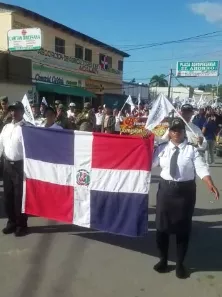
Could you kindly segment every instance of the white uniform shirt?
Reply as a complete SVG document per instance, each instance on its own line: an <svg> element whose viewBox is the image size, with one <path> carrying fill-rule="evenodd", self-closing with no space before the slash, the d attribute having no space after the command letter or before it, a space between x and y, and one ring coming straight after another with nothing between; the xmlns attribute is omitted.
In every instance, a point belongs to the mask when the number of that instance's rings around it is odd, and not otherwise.
<svg viewBox="0 0 222 297"><path fill-rule="evenodd" d="M153 167L160 165L161 169L160 176L165 180L176 181L180 182L194 180L196 175L197 174L202 180L206 176L210 175L207 164L204 161L197 149L191 145L187 144L187 140L179 145L179 153L177 162L178 166L177 175L176 173L176 178L173 179L170 174L170 166L171 158L175 150L175 146L170 140L167 144L162 144L156 148L154 155L153 162Z"/></svg>
<svg viewBox="0 0 222 297"><path fill-rule="evenodd" d="M198 150L202 151L206 150L207 146L207 142L202 132L199 127L198 127L194 124L191 122L189 122L188 125L195 133L198 136L196 137L186 125L186 135L189 143L194 144L196 146L198 146ZM169 141L169 128L162 137L161 140L164 141ZM203 142L202 145L198 144L198 139L196 138L198 137L202 137L203 138Z"/></svg>
<svg viewBox="0 0 222 297"><path fill-rule="evenodd" d="M101 126L102 125L102 121L104 114L102 113L97 113L95 114L96 120L96 124L97 126Z"/></svg>
<svg viewBox="0 0 222 297"><path fill-rule="evenodd" d="M0 157L2 154L6 157L5 158L11 161L18 161L23 159L23 153L22 134L22 130L21 126L23 126L26 122L26 125L31 125L23 120L19 122L14 124L15 123L10 123L4 126L4 127L1 134L0 135Z"/></svg>
<svg viewBox="0 0 222 297"><path fill-rule="evenodd" d="M70 110L67 111L67 116L68 118L72 117L75 118L75 113Z"/></svg>
<svg viewBox="0 0 222 297"><path fill-rule="evenodd" d="M120 114L120 113L116 116L115 117L115 130L116 132L120 132L120 122L124 121L123 120L123 118Z"/></svg>
<svg viewBox="0 0 222 297"><path fill-rule="evenodd" d="M55 129L63 129L61 126L55 123L49 127L45 127L46 123L45 123L40 126L42 127L48 128L52 129L50 128Z"/></svg>
<svg viewBox="0 0 222 297"><path fill-rule="evenodd" d="M41 125L45 120L45 118L40 118L35 120L35 125L36 127L40 127Z"/></svg>

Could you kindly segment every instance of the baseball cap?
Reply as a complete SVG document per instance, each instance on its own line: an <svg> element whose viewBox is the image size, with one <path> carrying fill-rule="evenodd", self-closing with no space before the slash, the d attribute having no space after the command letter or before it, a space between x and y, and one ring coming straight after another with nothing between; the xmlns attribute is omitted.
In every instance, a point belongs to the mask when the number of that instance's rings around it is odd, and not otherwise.
<svg viewBox="0 0 222 297"><path fill-rule="evenodd" d="M77 105L73 102L72 102L68 105L71 107L75 107Z"/></svg>
<svg viewBox="0 0 222 297"><path fill-rule="evenodd" d="M61 101L60 100L56 100L55 103L55 105L57 105L61 104Z"/></svg>
<svg viewBox="0 0 222 297"><path fill-rule="evenodd" d="M184 104L183 106L182 104L181 111L188 111L193 112L194 109L192 105L190 104Z"/></svg>
<svg viewBox="0 0 222 297"><path fill-rule="evenodd" d="M20 110L24 111L24 105L21 103L23 102L17 101L9 105L8 109L11 110Z"/></svg>
<svg viewBox="0 0 222 297"><path fill-rule="evenodd" d="M185 124L183 120L179 118L174 118L171 122L169 126L170 131L171 130L176 129L185 130Z"/></svg>

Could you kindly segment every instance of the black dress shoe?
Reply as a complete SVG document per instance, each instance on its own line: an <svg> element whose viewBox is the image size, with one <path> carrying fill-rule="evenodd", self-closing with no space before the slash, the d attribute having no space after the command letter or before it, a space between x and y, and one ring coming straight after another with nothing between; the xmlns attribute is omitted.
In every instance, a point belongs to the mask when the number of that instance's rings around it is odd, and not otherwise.
<svg viewBox="0 0 222 297"><path fill-rule="evenodd" d="M161 260L152 268L159 273L164 273L168 272L168 265L166 260Z"/></svg>
<svg viewBox="0 0 222 297"><path fill-rule="evenodd" d="M176 274L177 278L181 279L185 279L189 277L189 276L188 272L184 266L185 265L177 265L176 268Z"/></svg>
<svg viewBox="0 0 222 297"><path fill-rule="evenodd" d="M27 235L28 233L28 228L26 227L17 227L14 234L15 234L16 237L22 237Z"/></svg>
<svg viewBox="0 0 222 297"><path fill-rule="evenodd" d="M10 234L14 233L16 230L16 226L14 225L9 225L7 226L2 230L3 234L7 235Z"/></svg>

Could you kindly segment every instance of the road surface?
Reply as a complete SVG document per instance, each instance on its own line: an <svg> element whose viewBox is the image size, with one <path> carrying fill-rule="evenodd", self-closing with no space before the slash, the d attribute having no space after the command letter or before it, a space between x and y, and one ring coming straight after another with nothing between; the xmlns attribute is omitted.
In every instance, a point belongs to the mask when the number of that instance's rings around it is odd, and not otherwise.
<svg viewBox="0 0 222 297"><path fill-rule="evenodd" d="M158 179L158 172L154 172L152 182L150 198L149 234L147 238L135 239L95 232L71 226L61 225L41 219L35 218L30 219L31 234L24 238L16 238L12 235L8 236L0 235L0 297L111 297L142 297L146 296L155 297L222 297L222 201L212 203L213 198L207 191L205 186L198 180L198 194L191 245L186 263L191 269L191 277L186 280L177 280L173 269L175 264L175 256L174 239L169 258L172 265L172 273L159 275L151 269L158 259L155 244L155 196ZM211 167L212 175L218 188L222 191L222 159L218 159L215 166ZM6 222L2 208L2 198L0 198L0 224L1 230Z"/></svg>

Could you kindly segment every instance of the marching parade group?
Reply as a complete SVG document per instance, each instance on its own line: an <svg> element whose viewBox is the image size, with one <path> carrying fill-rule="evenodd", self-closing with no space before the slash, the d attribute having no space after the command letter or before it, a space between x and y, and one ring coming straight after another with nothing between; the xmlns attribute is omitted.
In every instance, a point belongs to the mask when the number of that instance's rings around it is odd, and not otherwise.
<svg viewBox="0 0 222 297"><path fill-rule="evenodd" d="M161 259L154 267L155 271L163 273L168 271L168 251L170 234L176 234L177 249L176 277L181 278L187 278L187 271L184 266L184 260L187 253L192 224L192 220L196 199L196 174L204 181L211 192L219 199L219 193L212 180L208 164L214 162L214 145L217 132L222 121L222 116L219 110L213 110L212 108L200 109L196 114L191 104L184 104L181 109L181 115L185 122L180 118L174 117L170 120L168 129L154 152L153 161L153 167L160 166L160 181L157 195L156 212L156 221L157 233L156 240ZM3 170L4 204L8 222L3 230L4 234L15 234L15 236L23 236L28 233L27 220L27 215L21 212L23 189L23 165L22 126L31 125L24 120L24 107L21 102L9 103L7 97L1 97L0 130L0 155L2 156ZM124 117L130 116L139 117L149 117L149 108L140 105L131 111L119 111L106 106L101 107L95 112L90 103L85 103L82 111L78 112L74 103L70 103L68 111L61 102L56 101L53 107L42 102L40 106L33 104L31 106L36 126L41 127L60 129L69 129L92 132L93 131L116 134L120 134L120 124ZM204 154L207 150L207 162L205 162ZM150 131L147 135L149 138Z"/></svg>

